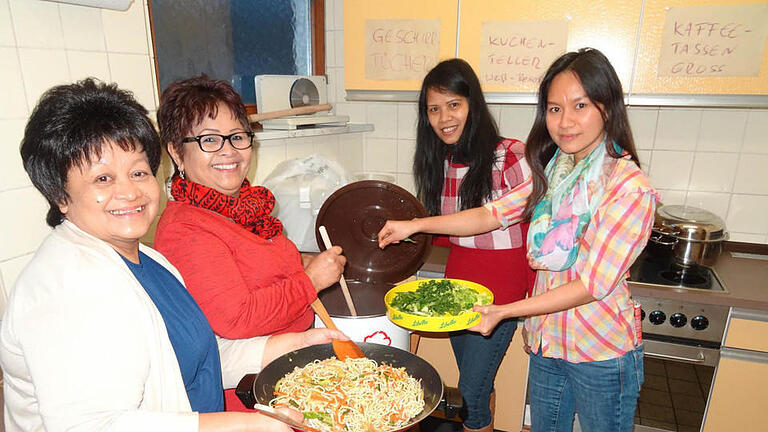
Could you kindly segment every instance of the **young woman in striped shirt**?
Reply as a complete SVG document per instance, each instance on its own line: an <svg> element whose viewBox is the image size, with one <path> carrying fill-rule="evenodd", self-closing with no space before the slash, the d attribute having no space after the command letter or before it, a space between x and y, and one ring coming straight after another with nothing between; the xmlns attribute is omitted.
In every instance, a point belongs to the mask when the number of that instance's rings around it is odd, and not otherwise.
<svg viewBox="0 0 768 432"><path fill-rule="evenodd" d="M527 248L529 264L538 271L532 297L509 304L475 307L482 315L481 323L472 329L486 335L504 318L527 316L525 328L531 359L529 372L532 431L571 431L575 412L584 431L631 431L638 394L643 381L643 354L639 323L626 281L627 270L646 244L652 225L657 195L639 166L618 77L606 57L596 49L585 49L564 54L551 65L540 84L536 118L527 141L526 156L534 175L509 193L487 205L450 215L404 221L389 221L378 235L381 248L417 232L446 233L462 236L494 230L522 220L530 220Z"/></svg>
<svg viewBox="0 0 768 432"><path fill-rule="evenodd" d="M479 81L470 65L460 59L451 59L439 63L424 78L420 94L416 150L414 160L414 174L419 197L431 215L448 214L482 205L500 197L524 181L531 173L524 159L525 145L519 140L501 138L486 104ZM438 238L437 245L450 247L445 273L446 277L473 281L488 287L494 294L495 304L510 303L524 298L533 286L534 273L527 264L524 242L528 224L520 223L503 230L499 229L477 235ZM465 331L452 333L450 339L459 371L459 386L467 409L463 419L464 430L488 432L493 431L493 410L495 403L493 388L495 375L517 326L517 320L502 320L487 336Z"/></svg>

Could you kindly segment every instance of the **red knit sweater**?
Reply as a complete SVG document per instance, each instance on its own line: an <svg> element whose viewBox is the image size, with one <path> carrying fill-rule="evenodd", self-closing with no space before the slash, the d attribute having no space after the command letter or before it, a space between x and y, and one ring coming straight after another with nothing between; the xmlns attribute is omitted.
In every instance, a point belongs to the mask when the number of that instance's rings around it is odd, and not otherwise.
<svg viewBox="0 0 768 432"><path fill-rule="evenodd" d="M309 328L313 320L310 304L316 299L316 292L302 265L301 257L295 245L282 234L267 241L218 214L186 203L169 202L158 224L154 245L180 272L189 291L204 312L216 334L229 340L294 331L303 331Z"/></svg>

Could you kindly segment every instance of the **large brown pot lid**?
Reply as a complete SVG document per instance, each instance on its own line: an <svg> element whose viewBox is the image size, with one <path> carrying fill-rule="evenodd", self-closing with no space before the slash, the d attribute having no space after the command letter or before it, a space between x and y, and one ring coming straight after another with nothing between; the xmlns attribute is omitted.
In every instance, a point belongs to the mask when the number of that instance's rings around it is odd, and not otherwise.
<svg viewBox="0 0 768 432"><path fill-rule="evenodd" d="M344 271L345 278L366 282L397 283L411 276L422 266L431 242L431 235L418 234L411 237L416 243L402 242L388 246L383 250L378 247L377 235L387 220L409 220L413 218L427 216L426 211L418 200L406 190L394 184L378 180L366 180L349 184L334 192L323 204L316 219L316 239L320 249L325 250L318 228L324 224L333 244L341 246L347 261Z"/></svg>

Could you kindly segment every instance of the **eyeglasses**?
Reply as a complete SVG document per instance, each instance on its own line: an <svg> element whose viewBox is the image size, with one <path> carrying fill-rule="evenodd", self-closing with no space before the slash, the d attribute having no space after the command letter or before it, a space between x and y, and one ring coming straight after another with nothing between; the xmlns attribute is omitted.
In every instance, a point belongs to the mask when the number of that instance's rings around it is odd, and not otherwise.
<svg viewBox="0 0 768 432"><path fill-rule="evenodd" d="M193 142L197 142L200 149L204 152L217 152L223 148L225 142L229 141L231 146L238 150L244 150L250 148L253 144L254 132L238 132L229 135L213 134L206 134L182 139L182 143Z"/></svg>

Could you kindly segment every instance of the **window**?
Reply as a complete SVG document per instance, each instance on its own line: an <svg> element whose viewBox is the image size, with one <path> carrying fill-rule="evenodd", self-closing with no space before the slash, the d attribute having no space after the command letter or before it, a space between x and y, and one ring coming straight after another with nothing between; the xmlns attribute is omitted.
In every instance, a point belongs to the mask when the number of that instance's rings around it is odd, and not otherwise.
<svg viewBox="0 0 768 432"><path fill-rule="evenodd" d="M240 93L245 104L255 104L254 76L262 74L324 74L324 0L151 0L150 8L159 90L166 88L173 81L205 73L212 78L228 81Z"/></svg>

